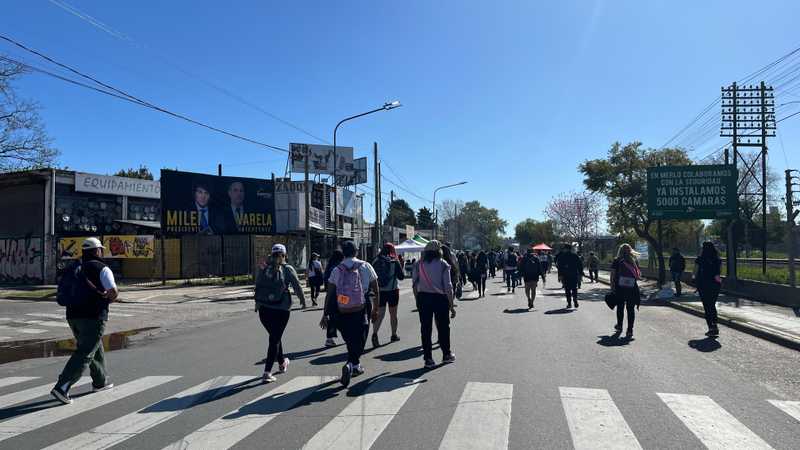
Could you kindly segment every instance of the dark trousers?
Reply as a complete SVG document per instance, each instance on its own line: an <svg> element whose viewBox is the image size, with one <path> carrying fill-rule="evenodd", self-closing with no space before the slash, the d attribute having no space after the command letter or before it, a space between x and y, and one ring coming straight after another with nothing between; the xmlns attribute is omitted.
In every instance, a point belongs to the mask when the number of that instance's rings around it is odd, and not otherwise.
<svg viewBox="0 0 800 450"><path fill-rule="evenodd" d="M331 339L333 339L337 337L337 330L335 320L335 318L333 317L329 319L328 324L326 331L326 338Z"/></svg>
<svg viewBox="0 0 800 450"><path fill-rule="evenodd" d="M682 272L671 272L673 281L675 284L675 290L677 295L680 296L682 292L682 287L681 282Z"/></svg>
<svg viewBox="0 0 800 450"><path fill-rule="evenodd" d="M321 287L321 282L320 284L316 277L312 277L309 279L310 291L310 296L312 300L312 301L316 301L320 293Z"/></svg>
<svg viewBox="0 0 800 450"><path fill-rule="evenodd" d="M568 305L570 305L574 302L575 305L578 305L578 291L577 287L565 287L564 289Z"/></svg>
<svg viewBox="0 0 800 450"><path fill-rule="evenodd" d="M712 286L710 287L701 287L698 289L704 309L706 321L709 329L716 329L718 317L716 305L720 290L718 286Z"/></svg>
<svg viewBox="0 0 800 450"><path fill-rule="evenodd" d="M449 303L445 295L420 292L417 299L417 304L421 327L421 337L424 359L432 359L432 337L433 321L435 320L440 348L445 356L451 353L450 339L449 316Z"/></svg>
<svg viewBox="0 0 800 450"><path fill-rule="evenodd" d="M290 312L282 310L260 307L259 310L259 317L261 322L268 334L268 341L267 356L265 364L265 372L271 372L274 362L277 360L279 364L284 362L284 356L281 339L289 320Z"/></svg>
<svg viewBox="0 0 800 450"><path fill-rule="evenodd" d="M599 280L599 270L596 268L590 268L589 271L589 277L591 282L598 282Z"/></svg>
<svg viewBox="0 0 800 450"><path fill-rule="evenodd" d="M463 287L467 282L467 270L465 270L461 269L459 273L460 281Z"/></svg>
<svg viewBox="0 0 800 450"><path fill-rule="evenodd" d="M367 339L369 328L369 324L366 319L364 312L356 312L358 313L340 314L335 318L336 326L340 333L346 344L348 356L346 361L354 366L360 364L360 357L363 353Z"/></svg>
<svg viewBox="0 0 800 450"><path fill-rule="evenodd" d="M102 340L106 321L98 319L68 319L68 323L76 340L76 348L63 369L58 379L57 385L66 392L76 382L80 379L87 365L89 366L93 387L100 387L105 386L107 378Z"/></svg>
<svg viewBox="0 0 800 450"><path fill-rule="evenodd" d="M489 273L490 277L494 278L496 275L496 270L493 264L490 264L489 271Z"/></svg>
<svg viewBox="0 0 800 450"><path fill-rule="evenodd" d="M638 298L639 294L638 288L626 288L618 287L616 293L619 299L616 309L617 319L617 324L620 328L622 325L625 312L627 311L627 330L633 330L636 312L635 311L636 307L639 302Z"/></svg>
<svg viewBox="0 0 800 450"><path fill-rule="evenodd" d="M504 270L504 277L507 285L507 289L512 289L516 287L516 278L515 274L516 270Z"/></svg>
<svg viewBox="0 0 800 450"><path fill-rule="evenodd" d="M478 290L480 294L484 293L486 289L486 282L487 278L485 273L478 275L477 280Z"/></svg>

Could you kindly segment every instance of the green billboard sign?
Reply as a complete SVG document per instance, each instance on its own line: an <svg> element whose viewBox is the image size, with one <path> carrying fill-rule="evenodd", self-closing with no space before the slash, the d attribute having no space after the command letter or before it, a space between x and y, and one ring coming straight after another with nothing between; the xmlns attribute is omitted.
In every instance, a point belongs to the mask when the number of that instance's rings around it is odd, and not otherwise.
<svg viewBox="0 0 800 450"><path fill-rule="evenodd" d="M736 168L730 165L692 165L688 166L665 166L649 168L647 172L648 214L649 219L713 219L732 218L737 215L738 200L737 193L738 172Z"/></svg>

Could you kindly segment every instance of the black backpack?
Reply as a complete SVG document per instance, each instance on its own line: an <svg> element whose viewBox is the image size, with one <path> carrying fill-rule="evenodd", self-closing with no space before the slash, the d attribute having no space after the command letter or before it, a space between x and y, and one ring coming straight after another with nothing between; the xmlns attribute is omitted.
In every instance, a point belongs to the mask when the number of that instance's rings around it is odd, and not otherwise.
<svg viewBox="0 0 800 450"><path fill-rule="evenodd" d="M376 262L374 268L378 277L378 281L379 287L384 287L388 286L396 275L391 268L395 265L393 261L383 257L379 257Z"/></svg>
<svg viewBox="0 0 800 450"><path fill-rule="evenodd" d="M97 288L87 279L82 267L81 261L77 261L65 269L58 283L57 294L57 303L61 306L77 306L86 302L93 291L98 292Z"/></svg>
<svg viewBox="0 0 800 450"><path fill-rule="evenodd" d="M531 255L524 258L521 268L524 276L531 278L538 278L541 274L541 264L539 259L535 255Z"/></svg>
<svg viewBox="0 0 800 450"><path fill-rule="evenodd" d="M506 255L505 261L505 265L508 267L517 267L518 260L516 254L512 253Z"/></svg>

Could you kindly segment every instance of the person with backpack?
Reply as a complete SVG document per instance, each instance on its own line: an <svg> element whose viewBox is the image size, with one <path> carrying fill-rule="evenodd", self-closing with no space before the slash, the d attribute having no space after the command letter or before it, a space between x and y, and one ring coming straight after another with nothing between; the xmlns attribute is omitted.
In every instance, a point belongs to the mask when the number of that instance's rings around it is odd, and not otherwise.
<svg viewBox="0 0 800 450"><path fill-rule="evenodd" d="M283 354L282 337L289 320L292 301L289 287L291 286L303 305L305 305L305 297L295 269L290 265L286 264L286 247L282 244L274 244L271 250L271 258L268 265L265 261L260 262L255 284L255 296L256 310L262 325L268 334L268 344L262 381L267 384L277 380L272 373L272 367L277 359L279 367L278 373L285 373L289 364L289 359Z"/></svg>
<svg viewBox="0 0 800 450"><path fill-rule="evenodd" d="M328 260L323 276L324 285L327 285L332 270L340 264L344 259L344 255L340 249L336 249L332 253ZM331 319L328 322L326 329L326 340L324 346L330 348L335 347L337 344L335 340L337 333L335 322L335 320ZM326 315L325 311L323 307L323 319Z"/></svg>
<svg viewBox="0 0 800 450"><path fill-rule="evenodd" d="M516 273L518 265L518 257L513 247L509 247L504 257L504 276L507 286L507 292L514 292L516 285Z"/></svg>
<svg viewBox="0 0 800 450"><path fill-rule="evenodd" d="M442 245L442 259L450 265L451 269L451 281L453 285L454 293L455 297L460 299L463 293L463 287L460 283L461 274L457 262L457 258L453 256L453 253L448 245Z"/></svg>
<svg viewBox="0 0 800 450"><path fill-rule="evenodd" d="M421 327L421 337L424 361L424 367L428 369L437 366L432 356L432 335L433 323L435 320L440 348L443 353L443 363L450 363L455 362L455 355L451 349L449 320L456 317L450 265L442 259L442 251L440 243L436 240L431 240L426 244L422 258L414 268L412 279L413 292L416 299Z"/></svg>
<svg viewBox="0 0 800 450"><path fill-rule="evenodd" d="M714 337L719 336L719 331L717 323L718 317L716 304L721 288L721 259L717 250L712 242L707 241L702 244L701 253L695 262L694 277L698 292L703 304L708 329L707 336Z"/></svg>
<svg viewBox="0 0 800 450"><path fill-rule="evenodd" d="M590 251L588 260L589 276L590 282L595 283L599 282L599 259L594 253Z"/></svg>
<svg viewBox="0 0 800 450"><path fill-rule="evenodd" d="M529 248L520 262L519 271L523 278L525 293L528 303L528 309L532 309L534 307L534 303L536 296L536 290L538 285L538 281L543 272L541 262L531 247Z"/></svg>
<svg viewBox="0 0 800 450"><path fill-rule="evenodd" d="M399 302L399 289L398 280L405 279L404 270L397 257L394 245L387 242L383 246L381 251L378 256L373 262L373 267L377 275L380 294L379 310L376 318L373 323L372 346L378 348L380 344L378 333L386 312L387 304L389 309L391 333L390 342L396 342L400 340L397 334L398 323L397 310Z"/></svg>
<svg viewBox="0 0 800 450"><path fill-rule="evenodd" d="M76 348L64 367L55 385L51 391L51 395L64 405L72 403L69 393L71 386L79 380L88 364L92 381L92 392L98 392L113 388L106 367L102 339L108 317L109 304L117 299L119 292L112 272L102 259L104 247L99 239L91 237L82 242L82 257L66 270L59 281L57 293L57 304L66 307L66 319L76 341Z"/></svg>
<svg viewBox="0 0 800 450"><path fill-rule="evenodd" d="M540 251L538 255L537 255L540 261L541 265L541 272L540 276L544 287L546 285L546 276L549 271L549 261L547 253L544 251Z"/></svg>
<svg viewBox="0 0 800 450"><path fill-rule="evenodd" d="M310 295L313 306L317 306L317 301L323 282L323 270L322 265L319 259L320 255L316 253L312 253L310 262L307 271L307 278L310 289Z"/></svg>
<svg viewBox="0 0 800 450"><path fill-rule="evenodd" d="M333 269L327 283L325 313L320 323L320 328L327 328L329 321L334 320L337 328L347 346L347 361L342 368L340 383L347 388L352 377L363 374L365 370L360 361L368 336L370 319L376 320L379 308L380 298L377 275L371 264L356 258L357 250L353 241L345 241L342 245L344 260Z"/></svg>
<svg viewBox="0 0 800 450"><path fill-rule="evenodd" d="M635 309L638 308L641 302L641 296L638 283L641 278L641 273L637 259L638 255L629 244L625 243L620 246L618 250L616 259L612 262L610 279L612 292L617 301L616 309L617 322L614 328L620 334L625 311L627 311L627 327L626 338L630 339L633 335L633 329L635 318Z"/></svg>
<svg viewBox="0 0 800 450"><path fill-rule="evenodd" d="M490 265L488 257L484 251L480 251L476 259L475 266L475 272L474 276L477 282L478 292L478 297L480 298L485 296L487 276L487 273Z"/></svg>
<svg viewBox="0 0 800 450"><path fill-rule="evenodd" d="M675 285L676 296L679 297L682 295L682 287L681 283L683 274L686 268L686 264L684 256L681 253L679 248L675 247L672 254L669 258L669 266L672 278Z"/></svg>
<svg viewBox="0 0 800 450"><path fill-rule="evenodd" d="M567 308L571 308L574 301L575 308L579 308L578 298L577 296L581 278L583 275L583 265L581 259L578 255L573 252L572 244L565 244L556 259L559 277L565 292L567 301Z"/></svg>

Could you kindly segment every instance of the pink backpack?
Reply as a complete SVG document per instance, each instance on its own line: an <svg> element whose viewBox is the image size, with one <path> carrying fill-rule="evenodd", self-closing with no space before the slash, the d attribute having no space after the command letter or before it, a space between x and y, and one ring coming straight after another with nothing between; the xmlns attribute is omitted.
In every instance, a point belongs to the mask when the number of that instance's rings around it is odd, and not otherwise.
<svg viewBox="0 0 800 450"><path fill-rule="evenodd" d="M338 309L340 313L350 313L359 312L364 309L366 300L361 278L360 269L363 263L355 263L352 268L347 268L343 263L338 266L340 273L339 281L336 287Z"/></svg>

